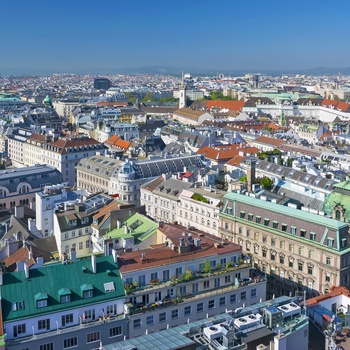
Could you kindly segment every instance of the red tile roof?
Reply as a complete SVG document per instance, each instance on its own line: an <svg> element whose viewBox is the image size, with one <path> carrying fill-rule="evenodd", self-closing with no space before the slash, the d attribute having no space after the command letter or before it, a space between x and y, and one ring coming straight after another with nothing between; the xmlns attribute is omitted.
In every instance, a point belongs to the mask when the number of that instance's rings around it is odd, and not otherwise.
<svg viewBox="0 0 350 350"><path fill-rule="evenodd" d="M150 249L136 251L119 254L119 269L121 273L125 273L133 271L142 270L181 262L185 263L196 259L241 251L241 247L234 243L226 241L222 244L222 239L199 230L190 230L180 225L164 224L158 228L158 232L164 236L169 243L168 245L163 244L155 245ZM188 233L191 233L193 239L197 237L201 239L201 248L194 247L194 244L190 244L188 238ZM189 251L185 253L180 253L178 249L180 242L180 238L184 238ZM171 243L175 244L175 250L170 247ZM141 257L144 253L144 258ZM185 237L183 234L185 231Z"/></svg>
<svg viewBox="0 0 350 350"><path fill-rule="evenodd" d="M222 161L231 159L236 156L239 155L239 152L244 152L244 154L251 153L259 153L259 149L255 147L248 147L242 146L239 144L234 144L232 145L223 145L211 147L209 146L205 146L201 148L197 151L197 154L201 154L205 155L206 158L214 160L220 160Z"/></svg>
<svg viewBox="0 0 350 350"><path fill-rule="evenodd" d="M223 108L235 111L241 111L245 104L245 102L243 101L234 101L216 100L208 100L206 103L206 108L210 109L213 108L217 107L218 108Z"/></svg>
<svg viewBox="0 0 350 350"><path fill-rule="evenodd" d="M256 139L257 143L258 142L270 145L277 147L278 147L282 144L285 143L285 140L282 140L269 137L265 136L261 136Z"/></svg>

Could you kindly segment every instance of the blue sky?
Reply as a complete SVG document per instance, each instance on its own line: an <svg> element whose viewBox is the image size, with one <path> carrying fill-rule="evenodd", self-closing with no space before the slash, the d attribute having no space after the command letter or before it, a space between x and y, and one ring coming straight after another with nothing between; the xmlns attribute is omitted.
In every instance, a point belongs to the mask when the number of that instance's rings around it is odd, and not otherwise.
<svg viewBox="0 0 350 350"><path fill-rule="evenodd" d="M116 72L120 69L150 66L157 66L220 70L261 69L295 70L324 66L329 67L350 67L350 47L349 43L350 23L349 19L350 1L338 0L331 6L329 1L299 0L290 1L284 0L186 0L169 1L165 0L124 0L86 1L70 0L33 1L19 0L15 1L5 1L1 4L0 73L14 74L54 72L99 73Z"/></svg>

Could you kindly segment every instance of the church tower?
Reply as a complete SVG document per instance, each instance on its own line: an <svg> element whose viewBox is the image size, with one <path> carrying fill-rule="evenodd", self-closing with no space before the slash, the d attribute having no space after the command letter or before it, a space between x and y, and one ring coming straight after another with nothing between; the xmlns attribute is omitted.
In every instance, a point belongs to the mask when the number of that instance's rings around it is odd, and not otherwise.
<svg viewBox="0 0 350 350"><path fill-rule="evenodd" d="M179 108L187 107L186 106L186 88L184 80L184 73L182 73L182 81L181 86L179 92Z"/></svg>

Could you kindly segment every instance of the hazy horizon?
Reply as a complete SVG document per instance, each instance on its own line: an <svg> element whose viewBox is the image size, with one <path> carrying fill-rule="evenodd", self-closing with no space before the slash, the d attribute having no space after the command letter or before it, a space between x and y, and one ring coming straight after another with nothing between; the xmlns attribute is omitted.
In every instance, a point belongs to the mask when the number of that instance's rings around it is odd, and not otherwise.
<svg viewBox="0 0 350 350"><path fill-rule="evenodd" d="M347 44L347 36L350 26L347 16L350 4L342 0L337 2L337 10L334 14L330 12L328 1L304 2L297 0L290 4L275 0L242 2L231 0L216 2L206 0L189 2L183 0L173 3L156 0L151 1L115 2L96 3L88 0L83 3L64 0L47 2L38 0L33 3L27 2L20 3L6 2L2 5L2 25L4 34L1 41L0 74L5 75L68 73L112 74L141 67L172 67L178 69L219 72L224 71L301 71L321 67L350 68L349 58L350 48Z"/></svg>

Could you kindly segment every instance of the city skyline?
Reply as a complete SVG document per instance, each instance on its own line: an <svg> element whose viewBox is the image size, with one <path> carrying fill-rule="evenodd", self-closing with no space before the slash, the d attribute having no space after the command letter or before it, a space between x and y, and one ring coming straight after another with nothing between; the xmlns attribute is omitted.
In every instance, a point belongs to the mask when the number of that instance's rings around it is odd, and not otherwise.
<svg viewBox="0 0 350 350"><path fill-rule="evenodd" d="M2 54L0 58L0 74L30 74L71 73L110 74L148 67L156 70L160 67L171 67L175 70L184 69L202 71L237 71L241 70L282 71L303 70L318 67L350 67L347 58L350 50L346 44L346 35L350 26L347 17L349 2L337 1L337 11L332 12L325 1L303 3L299 0L293 2L293 6L274 0L263 2L254 1L250 2L226 1L217 2L205 1L191 3L181 0L173 4L155 0L151 2L134 1L132 5L128 3L107 2L100 5L87 1L83 5L74 2L60 1L46 2L39 0L32 4L23 2L19 8L17 3L5 2L2 6L4 35L2 39Z"/></svg>

